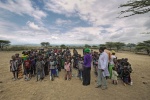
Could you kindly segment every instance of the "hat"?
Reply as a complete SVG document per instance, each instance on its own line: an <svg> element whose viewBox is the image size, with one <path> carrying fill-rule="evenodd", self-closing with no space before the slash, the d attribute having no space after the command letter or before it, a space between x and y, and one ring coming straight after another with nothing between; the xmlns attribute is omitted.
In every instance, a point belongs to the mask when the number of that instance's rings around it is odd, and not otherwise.
<svg viewBox="0 0 150 100"><path fill-rule="evenodd" d="M113 50L110 52L115 53L115 51Z"/></svg>
<svg viewBox="0 0 150 100"><path fill-rule="evenodd" d="M84 52L89 53L90 51L89 47L88 49L87 47L84 51Z"/></svg>

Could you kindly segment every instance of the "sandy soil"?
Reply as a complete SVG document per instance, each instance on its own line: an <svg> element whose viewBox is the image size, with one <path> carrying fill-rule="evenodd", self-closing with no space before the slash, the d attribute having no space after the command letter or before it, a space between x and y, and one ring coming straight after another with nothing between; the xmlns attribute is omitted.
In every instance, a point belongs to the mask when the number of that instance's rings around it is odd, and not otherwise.
<svg viewBox="0 0 150 100"><path fill-rule="evenodd" d="M150 100L150 57L145 55L139 55L131 53L125 52L120 53L122 52L116 54L118 58L128 58L130 63L132 64L133 72L131 76L132 76L133 84L132 86L123 86L122 82L119 79L119 84L117 85L113 85L111 84L111 80L107 80L108 84L108 88L107 90L103 90L95 88L96 84L94 74L92 69L91 74L92 78L91 81L91 85L89 86L83 86L81 82L77 77L73 77L71 81L65 81L64 78L64 71L63 69L60 73L60 77L55 79L55 81L50 81L48 76L41 82L36 82L35 76L34 78L33 78L29 81L25 81L22 79L15 81L12 80L12 74L9 70L9 62L11 55L15 54L17 52L0 52L0 81L2 81L2 83L0 83L0 100ZM73 69L73 74L76 75L78 71L74 70ZM83 51L79 50L77 50L81 53ZM144 82L145 84L142 83Z"/></svg>

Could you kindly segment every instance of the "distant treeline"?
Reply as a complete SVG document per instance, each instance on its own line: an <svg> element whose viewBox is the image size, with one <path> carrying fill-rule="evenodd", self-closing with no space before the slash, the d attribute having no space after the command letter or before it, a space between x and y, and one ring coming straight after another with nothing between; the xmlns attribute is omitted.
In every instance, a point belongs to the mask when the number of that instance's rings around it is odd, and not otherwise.
<svg viewBox="0 0 150 100"><path fill-rule="evenodd" d="M136 52L146 52L149 56L150 52L150 40L145 41L141 42L137 43L139 44L130 43L126 44L122 42L107 42L104 44L96 45L92 45L92 46L88 44L86 44L83 46L68 46L64 44L57 46L59 45L55 46L51 46L49 42L41 42L41 46L13 46L9 44L12 43L8 40L0 40L0 50L11 51L17 51L28 50L35 49L46 48L44 49L53 48L57 48L64 49L68 47L68 48L73 49L75 48L78 49L88 48L93 49L98 49L100 47L107 47L107 49L111 50L115 50L117 51L122 50Z"/></svg>

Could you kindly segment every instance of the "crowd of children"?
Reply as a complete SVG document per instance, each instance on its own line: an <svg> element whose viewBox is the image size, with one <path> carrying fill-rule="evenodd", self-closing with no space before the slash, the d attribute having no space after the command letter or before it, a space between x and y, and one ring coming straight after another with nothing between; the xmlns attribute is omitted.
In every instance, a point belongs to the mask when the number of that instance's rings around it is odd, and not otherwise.
<svg viewBox="0 0 150 100"><path fill-rule="evenodd" d="M71 55L71 53L69 49L68 48L64 50L60 49L49 49L45 51L44 49L36 50L24 51L22 52L23 56L21 57L17 54L13 55L11 60L10 61L10 70L13 74L13 80L16 80L23 77L24 74L24 79L25 81L29 81L32 77L36 77L36 81L42 80L47 76L49 75L50 80L52 81L56 78L54 77L59 77L59 73L63 68L65 71L65 77L64 75L65 80L71 80L72 76L72 68L78 69L77 70L79 79L83 80L82 74L84 69L83 64L83 57L79 54L78 53L76 49L73 50L73 55ZM118 83L117 79L119 78L123 81L124 85L128 84L132 84L130 73L132 72L131 64L129 63L127 58L119 59L115 56L115 52L113 51L112 50L112 54L109 60L109 64L108 67L110 75L110 77L108 78L112 79L112 83L114 84L118 84ZM95 75L97 78L97 69L99 56L100 54L99 53L95 51L91 51L91 55L93 60L93 66Z"/></svg>

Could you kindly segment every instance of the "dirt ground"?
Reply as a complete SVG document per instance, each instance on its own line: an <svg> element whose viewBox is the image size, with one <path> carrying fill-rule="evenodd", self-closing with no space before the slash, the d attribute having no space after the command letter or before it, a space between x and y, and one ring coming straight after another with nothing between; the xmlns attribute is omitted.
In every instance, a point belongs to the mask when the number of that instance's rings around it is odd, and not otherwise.
<svg viewBox="0 0 150 100"><path fill-rule="evenodd" d="M143 55L139 55L128 52L124 52L116 53L117 57L120 58L128 58L130 63L131 63L133 69L133 73L131 74L133 82L133 84L131 87L130 85L124 86L120 80L118 85L115 85L111 84L111 80L107 80L108 84L108 89L106 90L99 89L95 88L96 85L95 78L93 70L91 72L91 82L90 86L83 86L82 83L75 75L77 75L77 72L74 68L73 73L74 77L72 77L72 80L68 81L69 80L65 81L64 78L64 71L63 69L60 73L59 78L55 78L55 80L54 81L50 81L48 76L42 81L36 82L36 78L35 77L33 78L29 81L24 81L24 79L22 79L15 81L12 80L12 74L9 70L9 62L11 55L15 54L17 52L0 52L0 100L150 100L150 56ZM78 50L79 53L83 52L81 51L83 50Z"/></svg>

